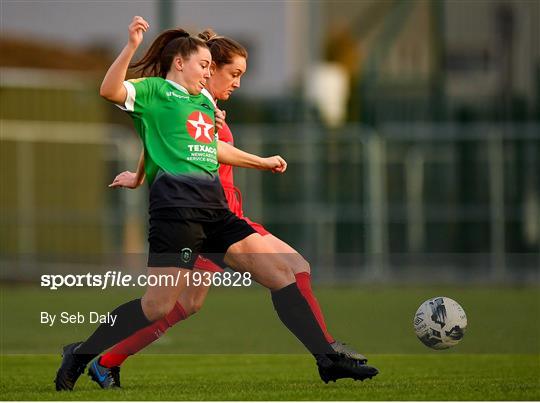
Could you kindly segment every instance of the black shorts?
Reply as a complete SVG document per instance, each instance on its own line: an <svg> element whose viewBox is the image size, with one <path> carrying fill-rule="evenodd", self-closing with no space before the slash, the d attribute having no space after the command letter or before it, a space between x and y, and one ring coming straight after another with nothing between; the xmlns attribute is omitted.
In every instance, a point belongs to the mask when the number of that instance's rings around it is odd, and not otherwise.
<svg viewBox="0 0 540 403"><path fill-rule="evenodd" d="M158 209L150 212L149 240L149 250L148 267L177 267L191 270L199 254L204 253L205 257L212 259L217 265L222 265L224 256L230 246L256 232L247 222L239 218L228 209L208 209L183 207Z"/></svg>

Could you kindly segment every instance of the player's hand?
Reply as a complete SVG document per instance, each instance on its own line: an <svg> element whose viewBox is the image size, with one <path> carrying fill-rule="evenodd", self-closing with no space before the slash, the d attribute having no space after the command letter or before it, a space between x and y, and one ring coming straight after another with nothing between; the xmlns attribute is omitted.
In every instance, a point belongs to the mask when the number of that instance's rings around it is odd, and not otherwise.
<svg viewBox="0 0 540 403"><path fill-rule="evenodd" d="M281 156L277 155L275 156L264 158L262 159L263 163L263 169L269 170L273 173L279 173L281 174L285 172L287 168L287 163Z"/></svg>
<svg viewBox="0 0 540 403"><path fill-rule="evenodd" d="M128 171L124 171L116 176L112 183L107 186L113 188L119 187L123 187L131 189L137 188L141 183L138 182L136 173Z"/></svg>
<svg viewBox="0 0 540 403"><path fill-rule="evenodd" d="M135 16L130 24L128 29L129 35L128 44L136 48L142 43L143 39L143 33L149 29L149 24L143 18L139 16Z"/></svg>
<svg viewBox="0 0 540 403"><path fill-rule="evenodd" d="M215 108L215 125L217 129L218 130L222 129L225 122L226 115L226 111Z"/></svg>

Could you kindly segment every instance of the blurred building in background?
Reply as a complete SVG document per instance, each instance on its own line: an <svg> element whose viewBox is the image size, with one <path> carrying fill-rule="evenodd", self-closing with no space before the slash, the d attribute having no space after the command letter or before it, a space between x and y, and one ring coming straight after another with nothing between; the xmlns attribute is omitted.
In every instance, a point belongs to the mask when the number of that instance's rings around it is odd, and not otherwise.
<svg viewBox="0 0 540 403"><path fill-rule="evenodd" d="M120 170L134 169L140 148L128 118L97 96L100 80L127 38L127 26L133 15L143 15L153 27L144 39L147 46L160 30L177 24L195 32L208 26L245 44L249 51L248 71L240 89L224 107L239 147L260 154L282 154L290 164L285 176L238 170L236 178L245 195L245 212L307 255L320 281L539 281L540 253L540 6L538 1L366 0L359 1L215 2L35 2L2 2L1 72L1 204L0 257L5 263L24 260L23 270L2 270L3 279L37 275L43 262L68 262L107 253L145 252L146 191L109 190L106 185Z"/></svg>

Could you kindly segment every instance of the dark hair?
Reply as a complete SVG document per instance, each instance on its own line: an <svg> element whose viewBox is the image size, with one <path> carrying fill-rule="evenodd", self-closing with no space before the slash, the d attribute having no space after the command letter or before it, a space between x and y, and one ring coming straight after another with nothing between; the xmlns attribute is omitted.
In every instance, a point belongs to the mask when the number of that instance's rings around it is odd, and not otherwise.
<svg viewBox="0 0 540 403"><path fill-rule="evenodd" d="M158 76L165 78L169 71L174 58L178 55L187 60L190 56L198 51L198 48L209 48L203 40L192 36L184 30L179 28L165 31L155 39L146 53L140 60L130 65L131 68L140 73L141 77L152 76Z"/></svg>
<svg viewBox="0 0 540 403"><path fill-rule="evenodd" d="M198 38L203 39L210 50L212 57L212 59L218 67L222 67L223 65L232 63L233 56L241 56L247 59L248 53L244 46L229 38L217 35L212 29L207 29L198 34Z"/></svg>

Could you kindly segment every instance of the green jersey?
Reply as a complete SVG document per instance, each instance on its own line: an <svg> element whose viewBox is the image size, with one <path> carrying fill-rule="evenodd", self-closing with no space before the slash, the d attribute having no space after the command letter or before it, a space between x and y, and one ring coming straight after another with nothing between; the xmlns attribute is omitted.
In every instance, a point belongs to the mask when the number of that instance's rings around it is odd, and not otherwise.
<svg viewBox="0 0 540 403"><path fill-rule="evenodd" d="M200 95L190 95L185 88L175 82L158 77L150 77L125 81L124 85L127 91L127 100L120 107L129 113L134 122L135 128L143 143L145 152L145 171L148 182L151 187L150 208L179 207L226 208L227 204L218 177L217 144L218 138L215 130L214 101L205 89Z"/></svg>

